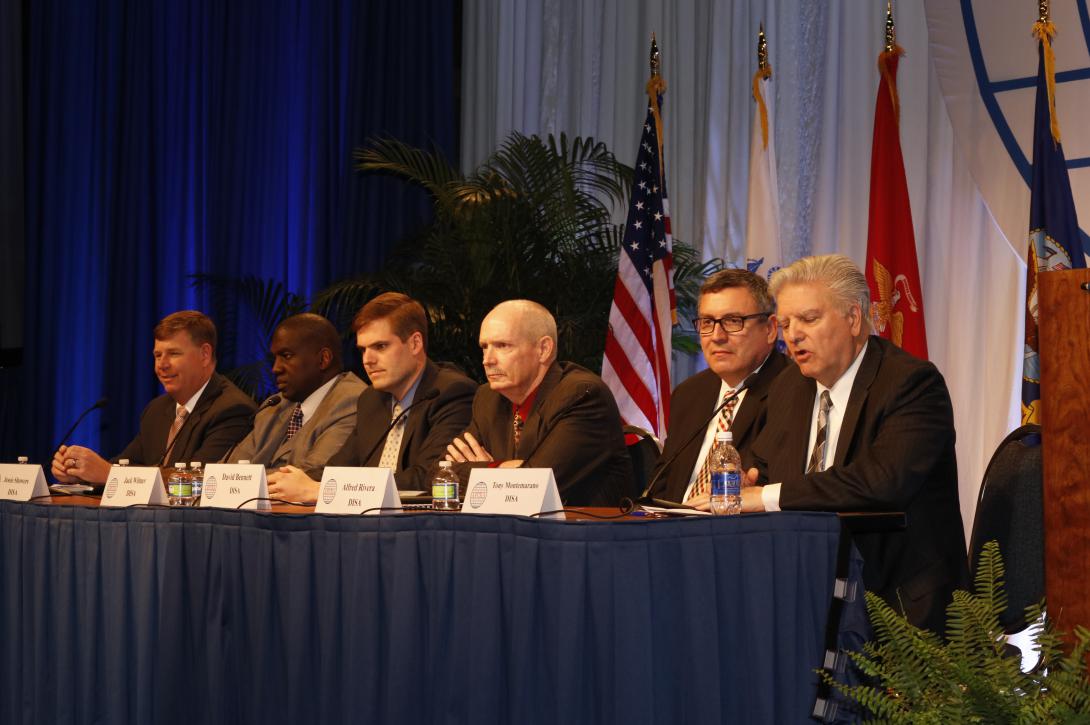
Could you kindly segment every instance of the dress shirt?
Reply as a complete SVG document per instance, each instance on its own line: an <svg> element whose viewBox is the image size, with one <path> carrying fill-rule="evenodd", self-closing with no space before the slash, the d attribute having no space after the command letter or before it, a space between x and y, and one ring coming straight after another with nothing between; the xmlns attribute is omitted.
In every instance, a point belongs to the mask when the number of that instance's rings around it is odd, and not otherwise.
<svg viewBox="0 0 1090 725"><path fill-rule="evenodd" d="M816 441L821 394L826 390L830 392L831 404L827 423L826 436L827 442L822 470L827 467L835 458L841 424L850 398L855 379L867 348L867 341L863 346L850 366L831 387L827 387L816 381L816 390L811 415L811 422L806 461ZM779 511L780 483L771 483L762 488L762 501L766 511Z"/></svg>

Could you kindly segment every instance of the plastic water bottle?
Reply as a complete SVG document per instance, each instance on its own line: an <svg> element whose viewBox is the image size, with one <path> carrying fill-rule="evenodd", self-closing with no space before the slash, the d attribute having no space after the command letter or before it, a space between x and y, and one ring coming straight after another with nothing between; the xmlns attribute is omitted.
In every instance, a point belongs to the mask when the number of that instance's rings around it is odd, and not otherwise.
<svg viewBox="0 0 1090 725"><path fill-rule="evenodd" d="M717 432L711 455L710 476L711 480L710 508L715 515L735 515L741 513L741 462L739 453L732 444L733 439L731 431Z"/></svg>
<svg viewBox="0 0 1090 725"><path fill-rule="evenodd" d="M458 495L459 481L457 474L453 470L451 461L444 460L439 462L439 468L432 481L432 488L433 510L456 511L460 508Z"/></svg>
<svg viewBox="0 0 1090 725"><path fill-rule="evenodd" d="M192 482L187 472L185 463L180 462L175 464L174 469L169 476L167 485L168 499L171 506L187 506L191 505L193 500L192 491Z"/></svg>
<svg viewBox="0 0 1090 725"><path fill-rule="evenodd" d="M192 505L197 505L203 491L203 466L202 462L192 462L189 464L191 473L190 476L192 488Z"/></svg>

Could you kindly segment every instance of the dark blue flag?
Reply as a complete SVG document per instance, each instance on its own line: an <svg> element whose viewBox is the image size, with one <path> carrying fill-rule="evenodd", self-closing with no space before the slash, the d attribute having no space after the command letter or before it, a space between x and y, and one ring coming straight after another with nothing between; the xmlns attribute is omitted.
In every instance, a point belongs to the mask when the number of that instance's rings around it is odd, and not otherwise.
<svg viewBox="0 0 1090 725"><path fill-rule="evenodd" d="M1086 266L1066 162L1060 141L1058 120L1055 116L1055 88L1051 40L1055 32L1051 23L1036 24L1034 33L1039 39L1039 60L1033 142L1033 158L1027 272L1024 362L1022 380L1022 422L1040 424L1040 364L1038 350L1038 309L1037 278L1040 273Z"/></svg>

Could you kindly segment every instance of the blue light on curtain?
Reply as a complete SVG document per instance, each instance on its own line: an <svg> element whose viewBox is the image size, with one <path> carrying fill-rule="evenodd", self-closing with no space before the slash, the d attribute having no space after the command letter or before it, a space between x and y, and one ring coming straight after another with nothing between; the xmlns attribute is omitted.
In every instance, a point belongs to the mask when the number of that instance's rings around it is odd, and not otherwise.
<svg viewBox="0 0 1090 725"><path fill-rule="evenodd" d="M27 4L23 51L25 65L27 270L26 361L18 384L31 412L26 426L4 433L4 453L27 450L41 459L80 411L104 393L112 399L109 409L82 426L72 440L112 455L133 435L141 408L159 391L151 366L152 329L157 319L177 309L198 308L219 318L207 289L194 289L188 276L202 272L275 279L306 299L332 281L376 268L390 244L429 213L426 199L392 179L364 178L352 170L351 151L371 135L388 134L415 144L434 143L453 158L455 146L454 72L455 10L451 4L412 0L390 3L343 0L241 0L225 3L190 0L157 0L150 2L45 0ZM260 355L262 342L253 331L221 325L220 336L239 340L239 360L220 360L221 370Z"/></svg>

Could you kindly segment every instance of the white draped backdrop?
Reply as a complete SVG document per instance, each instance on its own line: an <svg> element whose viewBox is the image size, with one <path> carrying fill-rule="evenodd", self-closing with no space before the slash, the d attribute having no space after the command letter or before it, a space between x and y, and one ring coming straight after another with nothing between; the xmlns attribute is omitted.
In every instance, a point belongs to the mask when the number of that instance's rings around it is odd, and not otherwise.
<svg viewBox="0 0 1090 725"><path fill-rule="evenodd" d="M883 43L885 2L706 1L598 0L466 0L465 9L461 158L468 169L481 161L510 131L595 136L629 164L634 159L646 103L644 92L650 34L657 32L668 89L665 104L665 150L674 235L712 256L743 263L752 100L750 96L758 23L764 21L774 75L776 148L783 245L794 257L839 251L861 263L865 260L873 112L878 83L877 58ZM1024 200L1023 209L1003 213L1024 215L1019 235L1008 240L988 208L951 120L934 58L955 55L929 49L928 19L923 2L902 0L896 7L898 41L906 50L898 76L901 106L901 136L921 270L930 356L946 379L954 402L963 518L968 531L984 465L1000 439L1018 424L1028 191L1008 188L1011 197ZM1034 7L1011 20L1024 30L1025 46L1009 51L1025 54L1024 74L1036 72L1036 51L1029 33ZM957 14L957 3L929 2L931 16ZM692 361L677 361L675 383L693 370Z"/></svg>

